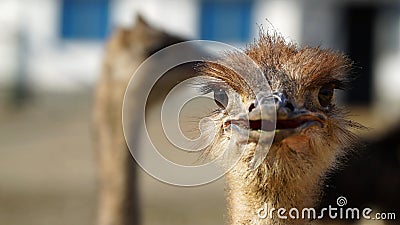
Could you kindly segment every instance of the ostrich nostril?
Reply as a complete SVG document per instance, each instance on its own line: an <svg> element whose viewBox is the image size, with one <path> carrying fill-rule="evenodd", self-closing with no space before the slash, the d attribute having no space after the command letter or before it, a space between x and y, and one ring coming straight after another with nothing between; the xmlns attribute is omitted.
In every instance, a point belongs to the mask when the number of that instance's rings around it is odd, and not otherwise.
<svg viewBox="0 0 400 225"><path fill-rule="evenodd" d="M255 104L253 103L249 106L249 110L247 111L251 112L255 107Z"/></svg>

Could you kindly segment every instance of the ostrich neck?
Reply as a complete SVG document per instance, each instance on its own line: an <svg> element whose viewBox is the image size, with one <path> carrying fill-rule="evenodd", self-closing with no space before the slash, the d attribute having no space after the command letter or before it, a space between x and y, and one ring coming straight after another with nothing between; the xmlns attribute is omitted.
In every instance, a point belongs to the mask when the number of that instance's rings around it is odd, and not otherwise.
<svg viewBox="0 0 400 225"><path fill-rule="evenodd" d="M301 214L301 210L306 207L313 207L315 202L316 196L318 196L318 176L308 177L297 176L296 171L294 172L295 176L278 172L268 171L268 173L259 170L243 173L244 170L238 165L226 175L228 202L228 224L249 224L300 225L309 224L309 220L295 219L279 219L277 210L283 207L286 211L285 215L289 217L287 212L292 208L297 208ZM271 218L269 214L263 218L267 212L273 210ZM261 207L264 210L260 211Z"/></svg>

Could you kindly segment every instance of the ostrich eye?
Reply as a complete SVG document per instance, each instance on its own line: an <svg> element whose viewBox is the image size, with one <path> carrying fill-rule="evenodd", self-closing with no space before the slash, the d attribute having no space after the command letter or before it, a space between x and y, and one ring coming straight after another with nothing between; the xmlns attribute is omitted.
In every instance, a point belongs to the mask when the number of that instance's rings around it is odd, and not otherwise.
<svg viewBox="0 0 400 225"><path fill-rule="evenodd" d="M225 90L221 89L216 89L218 90L214 90L214 99L215 103L221 108L224 109L226 108L228 104L228 100L229 100Z"/></svg>
<svg viewBox="0 0 400 225"><path fill-rule="evenodd" d="M333 97L334 91L334 86L332 85L326 85L328 86L324 86L319 90L318 97L319 103L322 107L326 107L330 105Z"/></svg>

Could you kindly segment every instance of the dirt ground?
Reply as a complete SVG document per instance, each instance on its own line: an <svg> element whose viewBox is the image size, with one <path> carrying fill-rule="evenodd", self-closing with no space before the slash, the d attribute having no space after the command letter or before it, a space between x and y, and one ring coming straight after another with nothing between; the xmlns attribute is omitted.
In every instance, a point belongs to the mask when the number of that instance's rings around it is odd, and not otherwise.
<svg viewBox="0 0 400 225"><path fill-rule="evenodd" d="M96 182L95 153L91 143L91 113L92 101L90 92L65 95L54 94L37 96L30 102L21 108L13 108L5 101L0 102L0 224L17 225L88 225L95 224L96 208ZM139 176L142 216L143 224L153 225L206 224L223 224L225 211L224 203L223 180L199 187L193 188L186 188L171 186L155 180L141 171Z"/></svg>
<svg viewBox="0 0 400 225"><path fill-rule="evenodd" d="M6 101L2 101L0 111L0 224L21 225L42 225L46 224L57 225L86 225L95 224L96 208L96 182L95 153L91 143L91 95L89 92L69 95L44 95L38 96L20 109L12 108ZM209 185L195 188L180 188L160 183L141 171L140 176L140 184L142 207L142 216L143 224L223 224L224 198L222 180Z"/></svg>

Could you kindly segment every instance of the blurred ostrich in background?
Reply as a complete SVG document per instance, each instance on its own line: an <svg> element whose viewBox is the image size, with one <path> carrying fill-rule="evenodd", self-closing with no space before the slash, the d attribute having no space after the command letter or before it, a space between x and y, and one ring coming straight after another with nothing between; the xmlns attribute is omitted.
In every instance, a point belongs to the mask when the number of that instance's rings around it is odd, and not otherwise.
<svg viewBox="0 0 400 225"><path fill-rule="evenodd" d="M94 116L94 128L95 146L97 154L99 180L98 225L128 225L139 224L140 219L139 206L139 197L137 193L136 176L136 165L133 158L129 152L125 140L122 128L122 106L125 90L132 75L140 64L149 56L160 49L183 40L181 39L149 26L147 22L140 16L136 20L135 26L131 28L119 28L110 39L107 46L101 77L98 82L95 95ZM165 81L166 85L172 82ZM133 137L137 138L138 134ZM147 78L151 79L151 75Z"/></svg>

